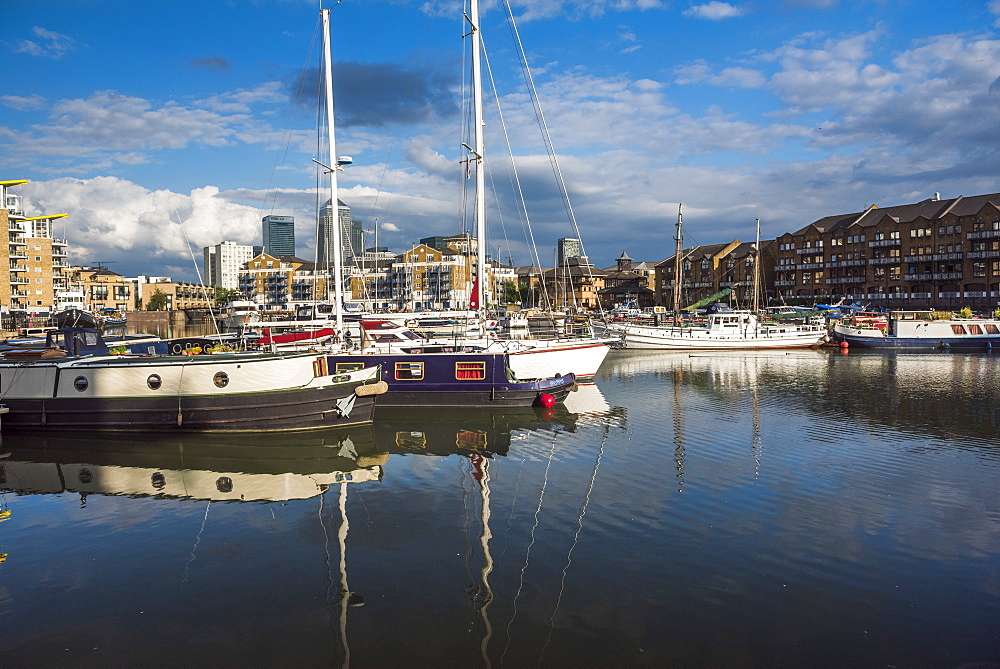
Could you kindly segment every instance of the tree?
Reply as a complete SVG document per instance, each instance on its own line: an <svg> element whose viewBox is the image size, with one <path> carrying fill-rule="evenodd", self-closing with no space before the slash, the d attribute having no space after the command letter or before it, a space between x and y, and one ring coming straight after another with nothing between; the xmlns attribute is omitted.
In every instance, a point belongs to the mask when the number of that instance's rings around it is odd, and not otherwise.
<svg viewBox="0 0 1000 669"><path fill-rule="evenodd" d="M165 310L167 306L167 296L158 287L149 299L146 310L151 311L156 311Z"/></svg>
<svg viewBox="0 0 1000 669"><path fill-rule="evenodd" d="M503 282L502 286L503 304L520 304L520 294L516 284L512 281L508 280Z"/></svg>
<svg viewBox="0 0 1000 669"><path fill-rule="evenodd" d="M215 306L222 307L232 301L233 297L239 293L239 291L234 289L229 289L216 285L214 293L214 302Z"/></svg>

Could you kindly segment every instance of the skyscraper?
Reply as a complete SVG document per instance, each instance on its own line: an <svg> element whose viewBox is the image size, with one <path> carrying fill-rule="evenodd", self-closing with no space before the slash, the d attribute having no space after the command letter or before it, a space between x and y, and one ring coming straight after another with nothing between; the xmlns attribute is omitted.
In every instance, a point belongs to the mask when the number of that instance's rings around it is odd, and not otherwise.
<svg viewBox="0 0 1000 669"><path fill-rule="evenodd" d="M582 246L579 239L573 238L562 238L557 241L556 266L563 266L565 262L572 258L579 258L582 254Z"/></svg>
<svg viewBox="0 0 1000 669"><path fill-rule="evenodd" d="M294 222L294 218L290 216L283 216L269 215L262 218L262 225L264 252L273 256L295 256Z"/></svg>
<svg viewBox="0 0 1000 669"><path fill-rule="evenodd" d="M341 247L341 257L344 264L350 263L355 256L361 256L364 250L363 245L363 228L361 222L352 220L350 209L346 204L338 200L338 230L334 230L331 203L329 199L322 208L320 214L317 256L317 261L320 266L326 266L333 263L333 244L335 236L339 231Z"/></svg>

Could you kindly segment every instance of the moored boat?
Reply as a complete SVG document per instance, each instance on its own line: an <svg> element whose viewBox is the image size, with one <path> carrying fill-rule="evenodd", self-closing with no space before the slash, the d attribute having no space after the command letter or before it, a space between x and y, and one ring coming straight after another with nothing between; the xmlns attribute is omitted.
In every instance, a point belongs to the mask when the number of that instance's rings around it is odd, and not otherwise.
<svg viewBox="0 0 1000 669"><path fill-rule="evenodd" d="M979 319L967 318L933 319L933 311L900 310L890 312L884 323L862 320L857 322L837 323L832 330L832 336L836 341L845 342L850 346L896 349L923 349L927 350L955 348L972 349L988 349L1000 347L1000 319Z"/></svg>
<svg viewBox="0 0 1000 669"><path fill-rule="evenodd" d="M325 357L309 353L292 354L254 353L197 353L195 346L180 354L112 354L96 330L65 329L49 335L45 348L6 352L0 363L2 430L159 430L205 432L288 431L358 424L372 421L375 398L387 388L379 380L380 369L371 366L345 373L329 374Z"/></svg>

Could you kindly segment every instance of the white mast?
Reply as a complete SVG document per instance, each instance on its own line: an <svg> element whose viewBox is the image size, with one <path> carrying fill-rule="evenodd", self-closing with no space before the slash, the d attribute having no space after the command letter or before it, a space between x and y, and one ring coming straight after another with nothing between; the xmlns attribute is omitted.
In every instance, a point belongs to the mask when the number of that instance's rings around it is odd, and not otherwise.
<svg viewBox="0 0 1000 669"><path fill-rule="evenodd" d="M682 204L679 203L676 227L675 243L674 270L674 282L672 299L673 303L673 324L678 326L680 317L681 287L682 274L681 261L682 248L683 244L682 227Z"/></svg>
<svg viewBox="0 0 1000 669"><path fill-rule="evenodd" d="M466 18L470 24L471 48L473 83L474 145L470 159L475 161L475 217L476 241L475 266L476 280L473 285L476 292L474 299L480 312L484 307L485 283L487 279L483 259L486 241L486 221L484 155L481 56L481 35L479 25L479 0L470 0L470 14Z"/></svg>
<svg viewBox="0 0 1000 669"><path fill-rule="evenodd" d="M753 285L752 302L752 313L757 314L759 307L760 278L760 220L757 216L756 223L756 238L754 250Z"/></svg>
<svg viewBox="0 0 1000 669"><path fill-rule="evenodd" d="M335 144L331 49L330 38L330 9L321 9L323 25L323 36L324 80L327 122L329 163L327 167L330 175L331 211L331 226L333 233L333 257L334 263L333 274L335 301L336 329L338 336L343 336L343 320L342 307L343 303L341 238L342 234L340 224L337 175L338 163Z"/></svg>

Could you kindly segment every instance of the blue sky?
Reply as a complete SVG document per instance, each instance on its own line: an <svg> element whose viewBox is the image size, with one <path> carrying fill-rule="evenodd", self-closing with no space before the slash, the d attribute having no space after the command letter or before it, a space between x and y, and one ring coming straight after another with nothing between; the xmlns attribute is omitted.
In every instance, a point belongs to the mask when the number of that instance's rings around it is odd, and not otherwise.
<svg viewBox="0 0 1000 669"><path fill-rule="evenodd" d="M1000 192L1000 0L782 0L747 2L639 0L510 0L588 256L599 266L609 266L623 250L637 260L659 261L672 254L677 203L683 202L689 244L753 239L756 215L766 237L799 228L823 216L925 199ZM1 11L4 84L0 90L0 179L30 179L21 189L27 215L69 213L64 230L75 264L102 262L124 275L143 273L195 280L192 252L222 240L260 243L260 217L272 213L296 216L298 256L312 259L316 197L315 106L297 96L297 82L318 63L318 2L301 0L142 3L107 0L7 2ZM332 9L338 152L355 160L340 177L340 196L369 230L379 223L381 244L399 251L424 236L460 232L463 43L462 3L445 0L344 0ZM487 0L482 5L483 38L541 262L550 262L556 238L573 236L525 89L503 3ZM490 91L485 125L492 183L489 248L520 265L534 261L506 184L510 160Z"/></svg>

